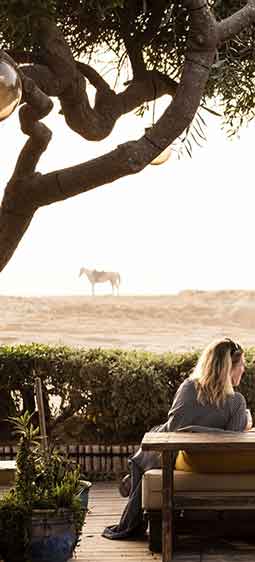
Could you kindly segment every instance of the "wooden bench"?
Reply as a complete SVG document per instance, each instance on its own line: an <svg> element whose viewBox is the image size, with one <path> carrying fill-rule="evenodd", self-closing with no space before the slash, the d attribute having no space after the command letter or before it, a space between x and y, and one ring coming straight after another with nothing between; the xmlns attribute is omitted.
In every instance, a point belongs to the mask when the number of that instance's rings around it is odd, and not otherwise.
<svg viewBox="0 0 255 562"><path fill-rule="evenodd" d="M14 460L1 460L0 463L0 500L6 492L7 492L14 486L16 470L16 461Z"/></svg>
<svg viewBox="0 0 255 562"><path fill-rule="evenodd" d="M162 562L171 562L173 550L177 543L177 536L182 533L190 534L225 535L230 532L235 535L237 531L244 536L254 536L255 516L255 474L206 474L186 473L179 471L174 471L175 454L180 450L193 451L240 451L255 450L255 432L239 433L177 433L146 433L142 442L142 449L157 451L162 454L162 469L154 469L146 472L143 477L142 490L142 502L145 513L149 520L149 543L151 550L160 551L162 546Z"/></svg>
<svg viewBox="0 0 255 562"><path fill-rule="evenodd" d="M255 519L255 474L200 474L178 471L174 471L174 546L178 549L178 537L184 534L199 536L216 536L224 538L237 535L237 533L243 537L254 537ZM162 469L152 469L144 473L142 488L142 504L144 512L149 522L149 547L152 552L160 552L162 548Z"/></svg>

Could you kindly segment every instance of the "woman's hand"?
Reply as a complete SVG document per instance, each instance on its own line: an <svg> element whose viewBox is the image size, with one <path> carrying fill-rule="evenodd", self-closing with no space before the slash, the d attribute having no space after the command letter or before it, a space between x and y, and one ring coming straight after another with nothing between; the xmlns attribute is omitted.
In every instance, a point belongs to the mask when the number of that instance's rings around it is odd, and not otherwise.
<svg viewBox="0 0 255 562"><path fill-rule="evenodd" d="M253 427L253 421L251 413L249 409L246 409L247 419L247 423L245 429L245 431L250 431Z"/></svg>

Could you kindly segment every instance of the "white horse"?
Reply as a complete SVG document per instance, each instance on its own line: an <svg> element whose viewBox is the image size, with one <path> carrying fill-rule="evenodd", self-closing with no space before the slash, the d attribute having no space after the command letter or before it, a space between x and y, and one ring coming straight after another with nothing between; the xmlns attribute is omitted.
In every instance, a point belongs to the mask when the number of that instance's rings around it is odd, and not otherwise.
<svg viewBox="0 0 255 562"><path fill-rule="evenodd" d="M84 274L86 275L91 284L92 292L93 297L95 294L95 284L98 283L110 282L112 287L112 293L114 296L114 290L115 288L118 295L119 293L119 288L121 280L120 275L118 272L108 272L104 271L92 270L82 267L79 273L79 277Z"/></svg>

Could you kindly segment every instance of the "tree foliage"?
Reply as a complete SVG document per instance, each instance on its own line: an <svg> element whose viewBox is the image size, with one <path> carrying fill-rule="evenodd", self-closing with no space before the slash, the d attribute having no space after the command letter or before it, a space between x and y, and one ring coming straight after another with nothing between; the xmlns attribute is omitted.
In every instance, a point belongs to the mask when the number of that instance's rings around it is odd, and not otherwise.
<svg viewBox="0 0 255 562"><path fill-rule="evenodd" d="M0 213L0 269L8 262L28 226L37 208L114 181L125 175L139 172L190 126L202 99L215 98L221 103L226 119L233 131L246 119L252 118L254 113L254 43L255 0L232 0L167 0L54 0L2 0L0 6L0 44L2 56L9 57L17 63L23 86L20 114L21 129L29 138L18 160L14 174L6 188ZM169 107L155 125L140 140L125 143L107 155L64 171L60 170L39 177L36 167L42 153L46 149L52 134L40 120L52 109L51 98L58 98L67 125L87 141L99 141L109 136L118 118L134 110L142 112L147 103L164 95L169 95ZM121 91L114 90L93 66L93 54L107 51L114 53L117 74L128 60L131 70L130 78ZM86 90L88 82L96 89L95 104L91 105Z"/></svg>
<svg viewBox="0 0 255 562"><path fill-rule="evenodd" d="M116 56L117 70L123 65L125 58L132 55L130 50L134 49L136 53L140 51L147 70L157 70L179 79L184 61L189 23L188 13L180 0L155 2L154 0L86 0L37 0L33 2L26 0L2 0L0 8L0 38L2 48L15 53L18 60L22 55L16 51L29 52L33 61L40 60L40 47L34 21L38 16L53 17L63 34L75 57L90 62L94 54L101 50L111 49ZM255 67L254 47L255 27L250 26L219 47L204 93L205 97L220 97L223 111L231 126L241 124L245 117L254 117L254 89L253 82ZM243 0L235 0L228 2L221 0L211 0L209 4L218 22L228 17L246 4Z"/></svg>

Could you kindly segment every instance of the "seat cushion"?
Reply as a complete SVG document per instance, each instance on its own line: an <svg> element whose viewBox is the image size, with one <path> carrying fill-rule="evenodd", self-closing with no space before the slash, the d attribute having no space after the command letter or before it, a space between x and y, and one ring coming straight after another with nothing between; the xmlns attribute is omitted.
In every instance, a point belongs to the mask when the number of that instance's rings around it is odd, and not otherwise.
<svg viewBox="0 0 255 562"><path fill-rule="evenodd" d="M208 452L198 452L192 453L184 451L179 451L176 461L175 468L179 471L202 473L255 473L255 453L252 451L231 451L227 452L228 453L216 451Z"/></svg>
<svg viewBox="0 0 255 562"><path fill-rule="evenodd" d="M10 485L14 483L15 479L16 469L16 461L8 460L1 460L0 463L0 486Z"/></svg>
<svg viewBox="0 0 255 562"><path fill-rule="evenodd" d="M223 474L217 474L195 473L174 470L174 492L224 492L228 493L232 491L239 492L250 491L255 494L255 472L243 475L235 473ZM152 469L144 472L142 483L142 504L144 509L161 509L162 505L162 469Z"/></svg>

